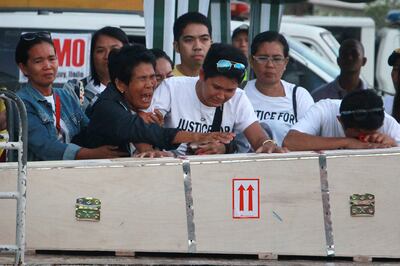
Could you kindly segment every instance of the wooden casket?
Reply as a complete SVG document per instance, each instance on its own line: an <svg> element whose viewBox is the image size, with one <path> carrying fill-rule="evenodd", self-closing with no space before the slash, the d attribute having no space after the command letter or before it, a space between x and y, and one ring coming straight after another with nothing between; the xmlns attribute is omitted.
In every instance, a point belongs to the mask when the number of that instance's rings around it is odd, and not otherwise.
<svg viewBox="0 0 400 266"><path fill-rule="evenodd" d="M400 148L386 150L311 152L280 154L256 154L197 156L183 158L94 160L76 161L28 162L27 184L26 245L30 250L66 250L89 251L200 253L231 254L261 254L320 256L354 256L400 258L400 227L396 218L400 217L399 194ZM0 200L0 244L13 244L15 240L15 202L11 200ZM16 189L16 163L5 163L0 167L0 191L12 191Z"/></svg>

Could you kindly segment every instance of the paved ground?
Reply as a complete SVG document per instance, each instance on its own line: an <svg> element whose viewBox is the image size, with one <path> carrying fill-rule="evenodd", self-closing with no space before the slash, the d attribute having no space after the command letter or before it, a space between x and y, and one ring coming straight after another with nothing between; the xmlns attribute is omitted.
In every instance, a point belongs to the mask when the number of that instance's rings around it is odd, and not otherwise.
<svg viewBox="0 0 400 266"><path fill-rule="evenodd" d="M217 257L211 256L191 257L181 256L169 257L153 255L138 255L136 257L97 256L93 255L89 256L71 255L44 254L28 255L25 258L26 265L81 265L85 264L96 265L179 265L259 265L282 266L330 266L365 265L400 265L400 260L396 261L378 261L370 263L357 263L344 259L336 259L327 261L322 258L313 258L309 260L294 258L285 258L277 260L259 260L254 257L249 257L243 256L239 258L237 257L221 256ZM0 265L5 265L12 264L14 260L13 255L0 255Z"/></svg>

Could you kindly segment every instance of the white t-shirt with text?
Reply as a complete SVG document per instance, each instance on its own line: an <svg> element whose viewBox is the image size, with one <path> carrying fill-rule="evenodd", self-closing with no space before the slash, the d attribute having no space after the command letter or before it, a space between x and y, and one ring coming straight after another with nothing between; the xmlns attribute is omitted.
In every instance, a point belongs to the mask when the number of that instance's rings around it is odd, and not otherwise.
<svg viewBox="0 0 400 266"><path fill-rule="evenodd" d="M289 130L296 122L293 104L293 90L296 84L289 83L283 80L280 80L285 92L285 96L281 97L273 97L265 95L258 90L255 85L256 80L250 80L244 88L246 94L253 106L256 115L260 123L264 129L273 140L275 140L278 145L281 146L284 138ZM308 91L302 87L297 87L296 94L297 118L298 119L302 118L306 112L314 103L313 99Z"/></svg>
<svg viewBox="0 0 400 266"><path fill-rule="evenodd" d="M176 128L187 131L196 132L210 132L212 125L216 108L207 106L202 103L197 96L195 87L196 83L199 79L198 77L173 77L164 80L156 90L153 96L152 109L159 109L164 116L164 127L169 128ZM240 133L257 120L250 102L244 92L240 89L236 89L234 96L223 105L223 110L221 128L221 132L231 132ZM186 151L186 145L181 145L178 149L178 154L183 155Z"/></svg>
<svg viewBox="0 0 400 266"><path fill-rule="evenodd" d="M316 136L327 137L345 137L344 130L338 118L340 115L340 106L341 100L325 99L326 100L321 100L315 104L306 112L305 116L296 123L291 129ZM395 139L397 143L400 143L400 126L393 117L385 113L384 124L376 131L387 135Z"/></svg>

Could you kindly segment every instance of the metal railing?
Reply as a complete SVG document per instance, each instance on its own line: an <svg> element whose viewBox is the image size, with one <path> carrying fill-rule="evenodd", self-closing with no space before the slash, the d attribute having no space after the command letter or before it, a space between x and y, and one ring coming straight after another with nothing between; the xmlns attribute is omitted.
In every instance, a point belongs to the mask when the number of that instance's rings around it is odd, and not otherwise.
<svg viewBox="0 0 400 266"><path fill-rule="evenodd" d="M26 198L26 181L27 159L27 142L28 138L27 125L27 115L25 106L21 99L13 92L5 90L0 90L0 97L6 102L15 104L6 104L7 112L8 113L7 117L14 114L14 105L18 115L18 124L19 128L18 133L18 141L9 141L0 143L0 148L4 148L6 150L18 150L18 168L17 191L5 192L0 192L0 199L17 199L16 230L16 241L15 245L0 245L0 252L15 252L15 264L20 265L24 264L25 244L26 246L25 235ZM8 125L9 132L14 130ZM13 140L11 137L9 140Z"/></svg>

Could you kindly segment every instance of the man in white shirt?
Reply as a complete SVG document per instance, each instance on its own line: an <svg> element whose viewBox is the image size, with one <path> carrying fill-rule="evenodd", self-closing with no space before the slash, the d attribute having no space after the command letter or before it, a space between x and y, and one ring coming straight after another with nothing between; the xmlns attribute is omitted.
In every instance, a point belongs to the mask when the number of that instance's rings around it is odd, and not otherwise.
<svg viewBox="0 0 400 266"><path fill-rule="evenodd" d="M153 98L152 108L160 110L164 117L164 126L195 132L204 132L217 131L243 133L249 141L255 151L260 152L279 152L283 150L275 144L262 129L255 114L252 106L244 92L237 88L244 76L247 64L247 59L240 50L230 45L217 43L212 45L204 61L198 77L174 77L164 80L155 92ZM201 154L224 153L228 152L225 146L218 143L208 143L198 145L195 154ZM181 146L176 153L181 156L187 152L187 146Z"/></svg>
<svg viewBox="0 0 400 266"><path fill-rule="evenodd" d="M400 125L389 115L384 112L382 99L372 90L361 90L347 94L342 101L329 99L323 100L313 105L306 113L304 117L295 124L284 139L283 145L291 150L316 150L349 149L388 148L397 146L400 141Z"/></svg>

